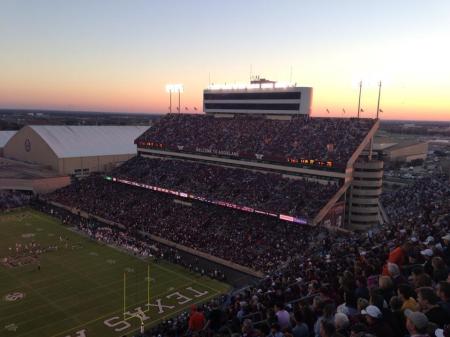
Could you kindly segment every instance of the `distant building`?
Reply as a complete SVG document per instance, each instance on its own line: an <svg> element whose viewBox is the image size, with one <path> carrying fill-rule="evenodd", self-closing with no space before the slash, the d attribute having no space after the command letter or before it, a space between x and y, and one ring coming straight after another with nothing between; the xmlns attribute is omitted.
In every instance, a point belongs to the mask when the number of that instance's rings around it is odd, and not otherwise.
<svg viewBox="0 0 450 337"><path fill-rule="evenodd" d="M9 139L4 148L4 157L30 163L43 165L62 175L84 176L94 172L105 172L136 155L136 148L133 143L135 139L148 129L148 126L57 126L34 125L24 127Z"/></svg>
<svg viewBox="0 0 450 337"><path fill-rule="evenodd" d="M6 144L10 139L11 137L15 135L17 131L0 131L0 157L3 157L3 149Z"/></svg>
<svg viewBox="0 0 450 337"><path fill-rule="evenodd" d="M410 162L414 160L420 159L424 160L427 158L428 148L428 142L422 142L414 141L397 143L392 141L388 142L378 142L375 139L375 143L372 149L381 153L385 161L396 162Z"/></svg>

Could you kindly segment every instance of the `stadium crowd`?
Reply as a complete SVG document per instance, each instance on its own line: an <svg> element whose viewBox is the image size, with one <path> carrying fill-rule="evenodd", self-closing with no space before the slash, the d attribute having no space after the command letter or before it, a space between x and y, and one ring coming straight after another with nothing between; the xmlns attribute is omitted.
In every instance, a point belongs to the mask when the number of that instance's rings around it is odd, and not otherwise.
<svg viewBox="0 0 450 337"><path fill-rule="evenodd" d="M450 261L450 185L447 177L434 175L387 194L382 198L391 223L367 233L338 234L268 219L259 224L259 217L229 210L220 210L210 206L186 207L174 203L166 196L153 198L154 193L112 183L94 178L54 193L52 199L83 209L135 228L145 228L150 232L184 244L210 253L267 272L267 277L258 284L192 309L176 318L164 322L144 334L148 336L212 336L219 335L288 337L393 336L448 336L450 320L450 285L448 276ZM158 219L151 217L154 212L162 217L157 227L148 224ZM176 218L167 215L171 213L179 215L183 220L173 224ZM174 209L163 208L161 197ZM208 222L199 216L202 211L206 211ZM144 210L145 220L139 217L138 209ZM269 260L275 265L271 268L265 268Z"/></svg>
<svg viewBox="0 0 450 337"><path fill-rule="evenodd" d="M342 168L372 127L374 120L368 119L309 118L293 118L289 120L275 120L252 116L236 116L232 118L217 118L207 115L169 114L162 118L151 128L138 138L136 142L140 147L160 148L177 151L196 152L204 152L242 158L255 159L263 155L262 160L285 163L289 158L299 160L333 161L333 167Z"/></svg>
<svg viewBox="0 0 450 337"><path fill-rule="evenodd" d="M450 256L450 188L448 177L433 176L385 195L389 214L392 218L391 223L375 232L345 236L327 233L312 240L319 249L315 252L305 249L303 254L290 262L287 268L273 273L256 286L245 289L228 297L222 302L215 301L204 305L148 331L147 336L221 335L287 337L375 336L379 337L414 336L450 336L450 280L449 276ZM404 208L405 200L414 200L414 205Z"/></svg>
<svg viewBox="0 0 450 337"><path fill-rule="evenodd" d="M222 166L177 160L150 158L139 156L128 161L115 171L114 176L120 178L174 190L195 195L210 200L218 200L279 214L288 214L294 216L313 217L336 192L339 187L336 182L330 182L326 184L300 179L291 179L283 178L281 174L273 173L267 173L237 168L229 168Z"/></svg>
<svg viewBox="0 0 450 337"><path fill-rule="evenodd" d="M88 178L57 191L48 197L52 201L67 205L124 225L132 229L144 231L186 246L251 268L269 273L280 268L298 253L298 245L308 245L309 239L318 233L311 231L309 237L299 224L280 222L275 218L212 206L196 202L189 206L173 201L173 197L144 189L107 181L99 176Z"/></svg>
<svg viewBox="0 0 450 337"><path fill-rule="evenodd" d="M11 191L0 191L0 211L4 211L15 208L20 207L27 205L30 199L30 195L21 192Z"/></svg>

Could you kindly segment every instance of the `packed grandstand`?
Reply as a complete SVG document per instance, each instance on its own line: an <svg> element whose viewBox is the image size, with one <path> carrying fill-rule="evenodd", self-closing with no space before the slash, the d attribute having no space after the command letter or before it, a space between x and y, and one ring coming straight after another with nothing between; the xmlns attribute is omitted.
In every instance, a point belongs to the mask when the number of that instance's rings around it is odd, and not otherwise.
<svg viewBox="0 0 450 337"><path fill-rule="evenodd" d="M345 184L345 179L312 177L303 175L285 177L287 172L227 164L184 157L170 156L171 152L187 154L202 153L217 157L235 158L293 165L299 163L339 171L343 171L374 124L374 120L356 119L292 118L288 120L275 120L258 117L218 118L211 116L167 115L136 140L139 149L157 149L162 153L141 153L105 176L97 175L78 181L35 202L35 206L75 226L97 240L116 245L143 256L156 255L200 272L195 265L187 264L174 249L142 234L148 234L257 272L261 277L256 283L198 306L147 331L145 336L255 336L288 337L375 336L390 337L411 335L432 337L437 329L447 329L450 322L450 284L448 280L448 267L450 263L450 185L448 176L433 174L410 185L384 194L382 200L389 221L367 232L331 231L325 227L303 225L293 221L284 221L280 214L309 219L317 215ZM224 279L219 263L215 269L200 271L208 276ZM97 225L93 227L82 213L96 216ZM238 205L242 208L224 207L221 203ZM259 213L247 209L264 211Z"/></svg>
<svg viewBox="0 0 450 337"><path fill-rule="evenodd" d="M168 114L135 141L139 147L161 149L175 151L197 153L209 153L243 159L259 159L265 161L283 163L300 163L304 161L306 165L319 166L342 170L351 156L374 124L374 120L370 119L309 118L299 117L292 117L287 120L271 119L258 116L234 116L234 118L219 118L209 115Z"/></svg>

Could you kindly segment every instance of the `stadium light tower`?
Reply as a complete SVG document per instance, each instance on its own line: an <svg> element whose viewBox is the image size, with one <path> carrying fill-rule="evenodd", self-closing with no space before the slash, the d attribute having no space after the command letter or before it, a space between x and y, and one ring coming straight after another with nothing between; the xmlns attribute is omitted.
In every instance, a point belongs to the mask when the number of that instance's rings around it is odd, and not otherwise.
<svg viewBox="0 0 450 337"><path fill-rule="evenodd" d="M166 92L170 93L169 94L169 111L171 114L172 110L172 92L178 92L178 111L180 114L181 110L181 101L180 97L182 92L183 92L183 85L181 84L167 84L166 87Z"/></svg>

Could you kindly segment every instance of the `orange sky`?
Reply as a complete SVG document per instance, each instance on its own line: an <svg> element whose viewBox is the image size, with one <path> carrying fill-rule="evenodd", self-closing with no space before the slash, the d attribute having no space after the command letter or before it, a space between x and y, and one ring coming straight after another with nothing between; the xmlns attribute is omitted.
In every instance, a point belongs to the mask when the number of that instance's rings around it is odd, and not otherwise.
<svg viewBox="0 0 450 337"><path fill-rule="evenodd" d="M356 114L358 89L357 83L363 79L362 107L367 117L375 116L378 80L383 80L381 106L383 113L380 118L397 119L450 120L450 1L433 1L424 6L422 1L380 1L375 4L346 0L339 4L323 0L313 4L300 1L232 0L222 3L193 0L188 3L181 1L138 1L132 6L125 2L111 0L107 9L101 1L62 2L44 0L38 3L8 1L0 3L0 108L36 108L136 112L167 112L169 98L164 89L166 83L183 83L182 106L202 108L202 91L208 84L209 78L216 83L248 82L250 72L274 80L289 81L292 67L292 82L314 88L313 115L327 115L326 108L335 116L341 116L344 108L347 116Z"/></svg>

